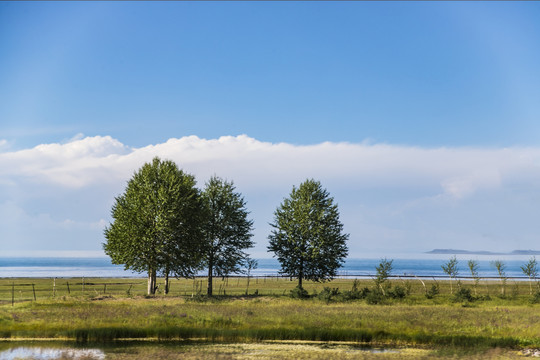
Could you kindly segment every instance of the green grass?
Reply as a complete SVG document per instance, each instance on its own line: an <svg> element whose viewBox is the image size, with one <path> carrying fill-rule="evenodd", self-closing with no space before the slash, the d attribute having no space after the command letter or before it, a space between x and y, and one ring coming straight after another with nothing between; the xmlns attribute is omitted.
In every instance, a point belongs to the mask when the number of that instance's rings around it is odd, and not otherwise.
<svg viewBox="0 0 540 360"><path fill-rule="evenodd" d="M446 348L507 349L526 347L540 347L540 304L531 304L528 283L508 284L506 297L498 297L499 287L498 283L488 283L478 289L481 299L470 302L457 301L450 295L448 282L439 282L441 293L431 299L425 298L423 286L418 282L409 284L410 293L403 299L386 299L379 305L369 305L365 300L341 301L341 297L324 301L316 297L303 300L285 297L296 284L286 279L271 278L252 280L250 295L245 297L245 279L230 278L228 282L217 280L214 288L223 294L210 299L197 295L197 289L206 287L191 280L174 280L171 294L147 298L144 294L146 283L143 279L85 279L84 293L81 281L73 279L57 279L54 298L50 279L0 279L0 337L6 340L35 338L62 339L81 342L95 342L108 343L122 339L183 340L201 339L217 343L254 343L273 340L286 341L352 342L372 345ZM352 280L339 279L327 284L307 283L308 293L320 292L324 286L340 289L342 293L352 288ZM33 291L28 295L28 283L34 283L37 301L33 301ZM12 304L12 284L21 292ZM70 281L70 294L60 286ZM365 280L358 285L372 287L372 281ZM405 283L398 280L392 284L405 287ZM259 296L252 295L257 289Z"/></svg>
<svg viewBox="0 0 540 360"><path fill-rule="evenodd" d="M47 278L32 279L24 278L0 278L0 305L15 302L34 301L34 296L38 300L67 297L89 298L110 295L124 297L135 296L146 296L146 278L59 278L55 279ZM255 294L266 296L282 296L287 294L296 287L297 283L286 278L276 277L258 277L251 279L249 287L249 295ZM449 302L450 294L450 281L436 281L440 288L440 295L429 301L425 301L425 289L421 282L415 279L392 280L392 285L410 289L410 295L408 299L417 303L434 304ZM189 297L206 292L207 283L204 277L194 279L171 279L170 292L169 296L174 297L182 296ZM246 278L234 277L226 279L218 278L214 280L214 295L219 296L242 296L246 294L247 286ZM504 298L513 304L529 302L530 297L529 282L523 281L515 282L509 281L506 286ZM351 289L353 279L335 279L328 283L320 283L305 281L304 286L308 293L320 292L324 287L338 288L342 291ZM501 285L495 280L481 282L476 290L477 296L490 296L493 300L501 298ZM360 287L373 287L373 280L359 280ZM470 288L474 296L475 292L470 281L462 281L463 287ZM163 279L159 280L158 296L163 294ZM425 285L428 290L435 282L431 280L426 280ZM456 284L453 282L453 290L456 291Z"/></svg>

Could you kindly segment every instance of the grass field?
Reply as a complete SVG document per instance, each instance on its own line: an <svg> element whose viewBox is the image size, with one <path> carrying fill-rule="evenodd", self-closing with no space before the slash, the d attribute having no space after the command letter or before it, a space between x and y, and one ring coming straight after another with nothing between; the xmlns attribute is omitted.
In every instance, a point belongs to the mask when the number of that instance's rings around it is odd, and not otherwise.
<svg viewBox="0 0 540 360"><path fill-rule="evenodd" d="M15 302L23 302L37 300L45 300L64 297L81 298L88 298L104 295L110 295L118 297L133 297L146 295L146 278L37 278L33 279L25 278L0 278L0 305ZM269 276L265 277L250 278L249 288L245 277L220 278L214 279L214 293L217 297L252 295L256 294L260 296L280 296L287 295L296 287L297 283L286 278ZM447 302L450 294L450 281L443 281L423 280L424 284L417 279L392 279L391 284L407 289L409 293L408 299L416 303L434 304ZM205 294L207 283L205 278L193 279L171 279L170 292L168 297L188 297L200 294ZM511 304L526 303L530 298L530 284L526 281L508 281L504 289L504 298ZM471 281L461 281L463 287L470 288L473 295L486 296L500 300L502 293L501 285L497 280L480 281L476 289L476 294ZM325 283L305 281L304 288L310 293L319 292L325 287L338 288L342 291L350 290L354 280L341 278ZM426 301L424 294L436 283L439 287L439 296L435 296L431 301ZM373 280L359 280L359 287L373 287ZM158 296L163 296L163 279L158 282ZM539 286L534 285L531 291L536 292ZM451 285L455 291L457 286L455 282Z"/></svg>
<svg viewBox="0 0 540 360"><path fill-rule="evenodd" d="M531 302L529 284L525 282L507 284L504 297L497 282L482 283L478 288L476 298L470 301L456 298L450 294L449 281L438 281L439 293L428 299L425 295L425 287L418 281L393 280L393 288L400 286L409 293L402 299L389 298L373 306L366 299L345 301L342 297L294 299L287 296L296 284L284 278L252 278L248 297L245 278L232 278L215 282L216 296L209 299L202 296L207 283L203 280L174 280L169 295L145 296L146 279L84 279L71 279L0 279L0 340L8 341L38 338L75 341L81 343L109 343L123 339L171 341L202 340L215 344L236 343L245 346L271 341L335 342L388 347L410 347L418 349L457 349L500 355L498 348L505 349L503 358L510 357L509 352L518 349L540 347L540 305ZM320 293L324 287L339 288L342 294L353 287L353 279L337 279L327 284L309 283L305 286L310 294ZM373 288L373 281L361 280L357 286ZM428 358L439 355L427 352L418 358ZM464 283L461 287L470 289L473 294L472 284ZM390 354L376 354L382 358L394 358ZM425 284L427 289L435 283L431 281ZM350 358L345 351L340 358ZM223 356L228 356L224 349Z"/></svg>

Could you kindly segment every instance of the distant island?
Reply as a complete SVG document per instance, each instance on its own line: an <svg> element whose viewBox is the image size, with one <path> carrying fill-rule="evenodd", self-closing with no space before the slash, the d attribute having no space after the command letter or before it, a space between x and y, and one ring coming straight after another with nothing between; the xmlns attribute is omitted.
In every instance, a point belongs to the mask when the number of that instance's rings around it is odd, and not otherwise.
<svg viewBox="0 0 540 360"><path fill-rule="evenodd" d="M434 249L425 253L430 254L448 254L455 255L459 254L478 255L540 255L540 251L536 250L514 250L510 252L495 252L480 250L476 251L472 251L457 249Z"/></svg>

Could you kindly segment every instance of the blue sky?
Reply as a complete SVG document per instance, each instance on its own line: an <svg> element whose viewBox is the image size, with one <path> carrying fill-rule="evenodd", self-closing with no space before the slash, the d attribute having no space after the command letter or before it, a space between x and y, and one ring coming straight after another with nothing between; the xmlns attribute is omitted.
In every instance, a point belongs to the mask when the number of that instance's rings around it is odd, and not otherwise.
<svg viewBox="0 0 540 360"><path fill-rule="evenodd" d="M0 240L6 254L71 251L99 253L112 202L134 170L153 156L169 157L197 176L200 187L214 173L234 180L248 201L256 226L256 254L263 257L272 211L293 186L309 176L319 178L340 204L346 229L351 235L351 256L360 257L366 253L421 252L436 247L490 248L503 251L518 248L539 248L540 180L540 3L531 2L0 2L0 215Z"/></svg>

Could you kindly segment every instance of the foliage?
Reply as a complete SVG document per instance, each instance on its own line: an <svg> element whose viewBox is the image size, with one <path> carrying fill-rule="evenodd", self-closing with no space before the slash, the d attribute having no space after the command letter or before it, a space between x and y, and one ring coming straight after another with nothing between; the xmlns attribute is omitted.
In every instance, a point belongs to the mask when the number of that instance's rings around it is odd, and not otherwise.
<svg viewBox="0 0 540 360"><path fill-rule="evenodd" d="M248 213L245 202L240 193L236 192L234 184L214 176L207 183L202 195L207 213L207 218L204 229L206 239L205 264L208 270L208 284L207 295L212 296L213 276L229 276L230 274L242 272L241 266L245 266L248 256L245 250L253 247L252 235L253 221L248 219Z"/></svg>
<svg viewBox="0 0 540 360"><path fill-rule="evenodd" d="M468 263L468 267L470 271L472 277L474 281L474 285L473 285L475 293L476 296L477 294L477 290L480 279L478 271L479 266L477 261L473 260L469 260Z"/></svg>
<svg viewBox="0 0 540 360"><path fill-rule="evenodd" d="M334 300L337 300L341 295L339 288L336 288L324 287L322 291L317 295L318 299L322 300L328 304L329 303Z"/></svg>
<svg viewBox="0 0 540 360"><path fill-rule="evenodd" d="M532 296L532 285L533 281L535 281L538 276L538 266L536 258L534 256L529 259L528 263L523 266L521 266L521 268L524 274L529 278L530 293Z"/></svg>
<svg viewBox="0 0 540 360"><path fill-rule="evenodd" d="M440 293L440 288L438 283L434 283L429 290L428 289L425 295L427 299L432 299L437 295Z"/></svg>
<svg viewBox="0 0 540 360"><path fill-rule="evenodd" d="M292 298L301 299L305 299L310 297L308 291L303 288L298 286L296 287L290 291L290 297Z"/></svg>
<svg viewBox="0 0 540 360"><path fill-rule="evenodd" d="M248 295L249 289L250 280L251 276L251 271L257 269L258 265L258 261L254 259L248 258L246 261L247 285L246 283L246 295Z"/></svg>
<svg viewBox="0 0 540 360"><path fill-rule="evenodd" d="M298 279L298 286L302 289L302 280L324 281L329 280L336 276L338 268L342 265L347 254L346 242L349 235L343 233L343 226L339 219L338 206L317 180L306 180L298 188L294 187L289 197L285 199L276 210L274 214L274 222L270 224L273 229L269 237L269 244L268 249L274 253L281 265L280 273Z"/></svg>
<svg viewBox="0 0 540 360"><path fill-rule="evenodd" d="M501 296L505 296L505 289L507 280L506 271L505 273L506 268L506 264L502 261L500 260L496 260L492 262L492 264L497 270L501 284Z"/></svg>
<svg viewBox="0 0 540 360"><path fill-rule="evenodd" d="M540 291L536 291L530 299L530 303L535 304L536 304L540 303Z"/></svg>
<svg viewBox="0 0 540 360"><path fill-rule="evenodd" d="M199 268L203 242L201 225L203 212L200 199L193 176L185 173L172 161L162 161L157 157L151 162L143 165L128 182L125 192L116 198L112 210L113 223L105 229L106 241L103 245L105 253L110 256L114 264L123 264L126 269L148 273L148 294L154 294L156 290L156 277L158 273L166 275L172 274L178 277L186 277L193 276Z"/></svg>
<svg viewBox="0 0 540 360"><path fill-rule="evenodd" d="M455 255L453 257L449 259L449 261L441 266L443 270L450 278L450 285L451 289L450 290L451 294L453 294L452 281L452 279L456 279L459 273L458 266L458 261Z"/></svg>
<svg viewBox="0 0 540 360"><path fill-rule="evenodd" d="M360 289L360 283L358 279L355 279L351 288L351 290L344 291L342 295L343 300L347 301L350 300L354 300L363 299L367 297L367 296L371 291L367 286Z"/></svg>
<svg viewBox="0 0 540 360"><path fill-rule="evenodd" d="M386 293L390 287L390 283L387 281L390 276L392 271L393 265L393 260L388 261L386 258L380 260L379 266L376 266L376 277L374 280L377 289L382 292L383 295L386 295Z"/></svg>
<svg viewBox="0 0 540 360"><path fill-rule="evenodd" d="M381 304L385 302L386 298L383 294L379 289L375 289L374 291L371 291L367 294L366 299L366 303L370 305L374 305Z"/></svg>
<svg viewBox="0 0 540 360"><path fill-rule="evenodd" d="M402 299L406 297L407 295L407 289L404 287L398 285L389 290L387 296L394 299Z"/></svg>
<svg viewBox="0 0 540 360"><path fill-rule="evenodd" d="M453 301L458 302L471 302L475 300L475 299L471 293L471 289L462 287L455 293L453 297Z"/></svg>

